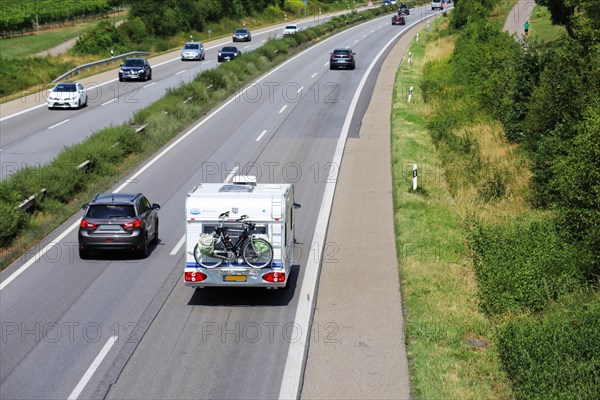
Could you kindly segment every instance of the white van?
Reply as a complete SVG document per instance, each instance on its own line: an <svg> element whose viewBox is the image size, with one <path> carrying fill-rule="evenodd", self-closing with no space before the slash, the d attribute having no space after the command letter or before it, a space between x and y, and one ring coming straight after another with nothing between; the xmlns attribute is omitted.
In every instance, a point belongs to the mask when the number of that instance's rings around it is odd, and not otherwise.
<svg viewBox="0 0 600 400"><path fill-rule="evenodd" d="M202 183L193 188L188 194L185 205L186 231L186 253L184 275L185 286L199 288L212 286L249 287L259 287L278 288L287 286L294 255L295 238L294 233L294 210L300 206L294 203L294 188L292 184L258 184L252 181L252 177L239 177L232 183ZM218 226L226 229L228 243L236 244L247 222L251 222L255 233L260 235L272 246L272 261L260 269L247 264L242 256L223 261L219 259L216 267L203 266L199 262L197 248L202 236L212 235Z"/></svg>
<svg viewBox="0 0 600 400"><path fill-rule="evenodd" d="M431 5L431 9L434 10L438 9L441 10L443 9L442 0L432 0Z"/></svg>

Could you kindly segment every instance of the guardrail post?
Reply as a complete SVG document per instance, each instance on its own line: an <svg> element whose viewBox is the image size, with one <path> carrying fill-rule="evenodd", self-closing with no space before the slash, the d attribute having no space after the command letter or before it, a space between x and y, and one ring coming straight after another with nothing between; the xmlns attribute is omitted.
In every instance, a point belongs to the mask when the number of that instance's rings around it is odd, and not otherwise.
<svg viewBox="0 0 600 400"><path fill-rule="evenodd" d="M90 168L91 164L91 162L90 160L86 160L77 166L77 169L81 171L86 171Z"/></svg>

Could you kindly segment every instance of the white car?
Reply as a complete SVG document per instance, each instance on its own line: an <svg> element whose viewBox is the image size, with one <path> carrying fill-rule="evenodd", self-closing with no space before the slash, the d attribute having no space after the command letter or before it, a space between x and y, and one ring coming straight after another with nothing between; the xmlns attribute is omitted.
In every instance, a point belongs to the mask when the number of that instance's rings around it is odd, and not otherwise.
<svg viewBox="0 0 600 400"><path fill-rule="evenodd" d="M289 24L291 25L286 25L283 30L283 34L284 36L286 35L295 34L299 32L298 26L295 24Z"/></svg>
<svg viewBox="0 0 600 400"><path fill-rule="evenodd" d="M49 109L56 108L80 108L87 105L87 94L86 90L82 84L77 82L66 82L64 83L58 83L53 89L49 90L47 105Z"/></svg>

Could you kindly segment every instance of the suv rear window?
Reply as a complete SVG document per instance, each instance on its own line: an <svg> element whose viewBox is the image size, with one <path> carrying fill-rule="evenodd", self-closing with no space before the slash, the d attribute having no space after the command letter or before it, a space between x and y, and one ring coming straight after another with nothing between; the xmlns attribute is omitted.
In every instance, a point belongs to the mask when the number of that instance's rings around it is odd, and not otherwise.
<svg viewBox="0 0 600 400"><path fill-rule="evenodd" d="M117 204L98 204L94 205L90 205L85 217L98 219L121 218L128 218L135 217L136 215L133 205Z"/></svg>

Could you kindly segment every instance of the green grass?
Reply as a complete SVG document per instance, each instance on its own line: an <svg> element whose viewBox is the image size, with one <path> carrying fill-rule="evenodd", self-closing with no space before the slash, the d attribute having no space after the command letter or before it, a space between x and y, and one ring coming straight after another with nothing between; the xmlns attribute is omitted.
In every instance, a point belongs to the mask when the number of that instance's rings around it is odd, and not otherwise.
<svg viewBox="0 0 600 400"><path fill-rule="evenodd" d="M530 18L530 36L542 42L551 42L567 34L564 26L553 25L550 18L550 13L546 6L536 5Z"/></svg>
<svg viewBox="0 0 600 400"><path fill-rule="evenodd" d="M494 327L478 307L478 291L475 276L465 243L461 217L455 200L448 191L441 162L425 125L431 108L422 101L418 83L421 78L423 65L429 60L450 55L453 45L453 38L444 38L434 41L438 31L422 32L420 42L411 45L412 64L403 63L397 74L392 115L392 160L396 239L403 300L407 315L404 321L413 397L424 399L509 399L513 396L499 359ZM413 193L411 166L414 162L419 165L419 190ZM407 88L411 84L414 88L412 102L407 102ZM472 346L472 342L485 344L484 348Z"/></svg>
<svg viewBox="0 0 600 400"><path fill-rule="evenodd" d="M8 58L30 56L47 51L71 39L76 38L89 28L95 25L97 21L77 23L74 26L44 31L37 34L23 36L3 39L0 39L0 56ZM111 17L111 21L119 21L125 19L125 14L117 17Z"/></svg>

